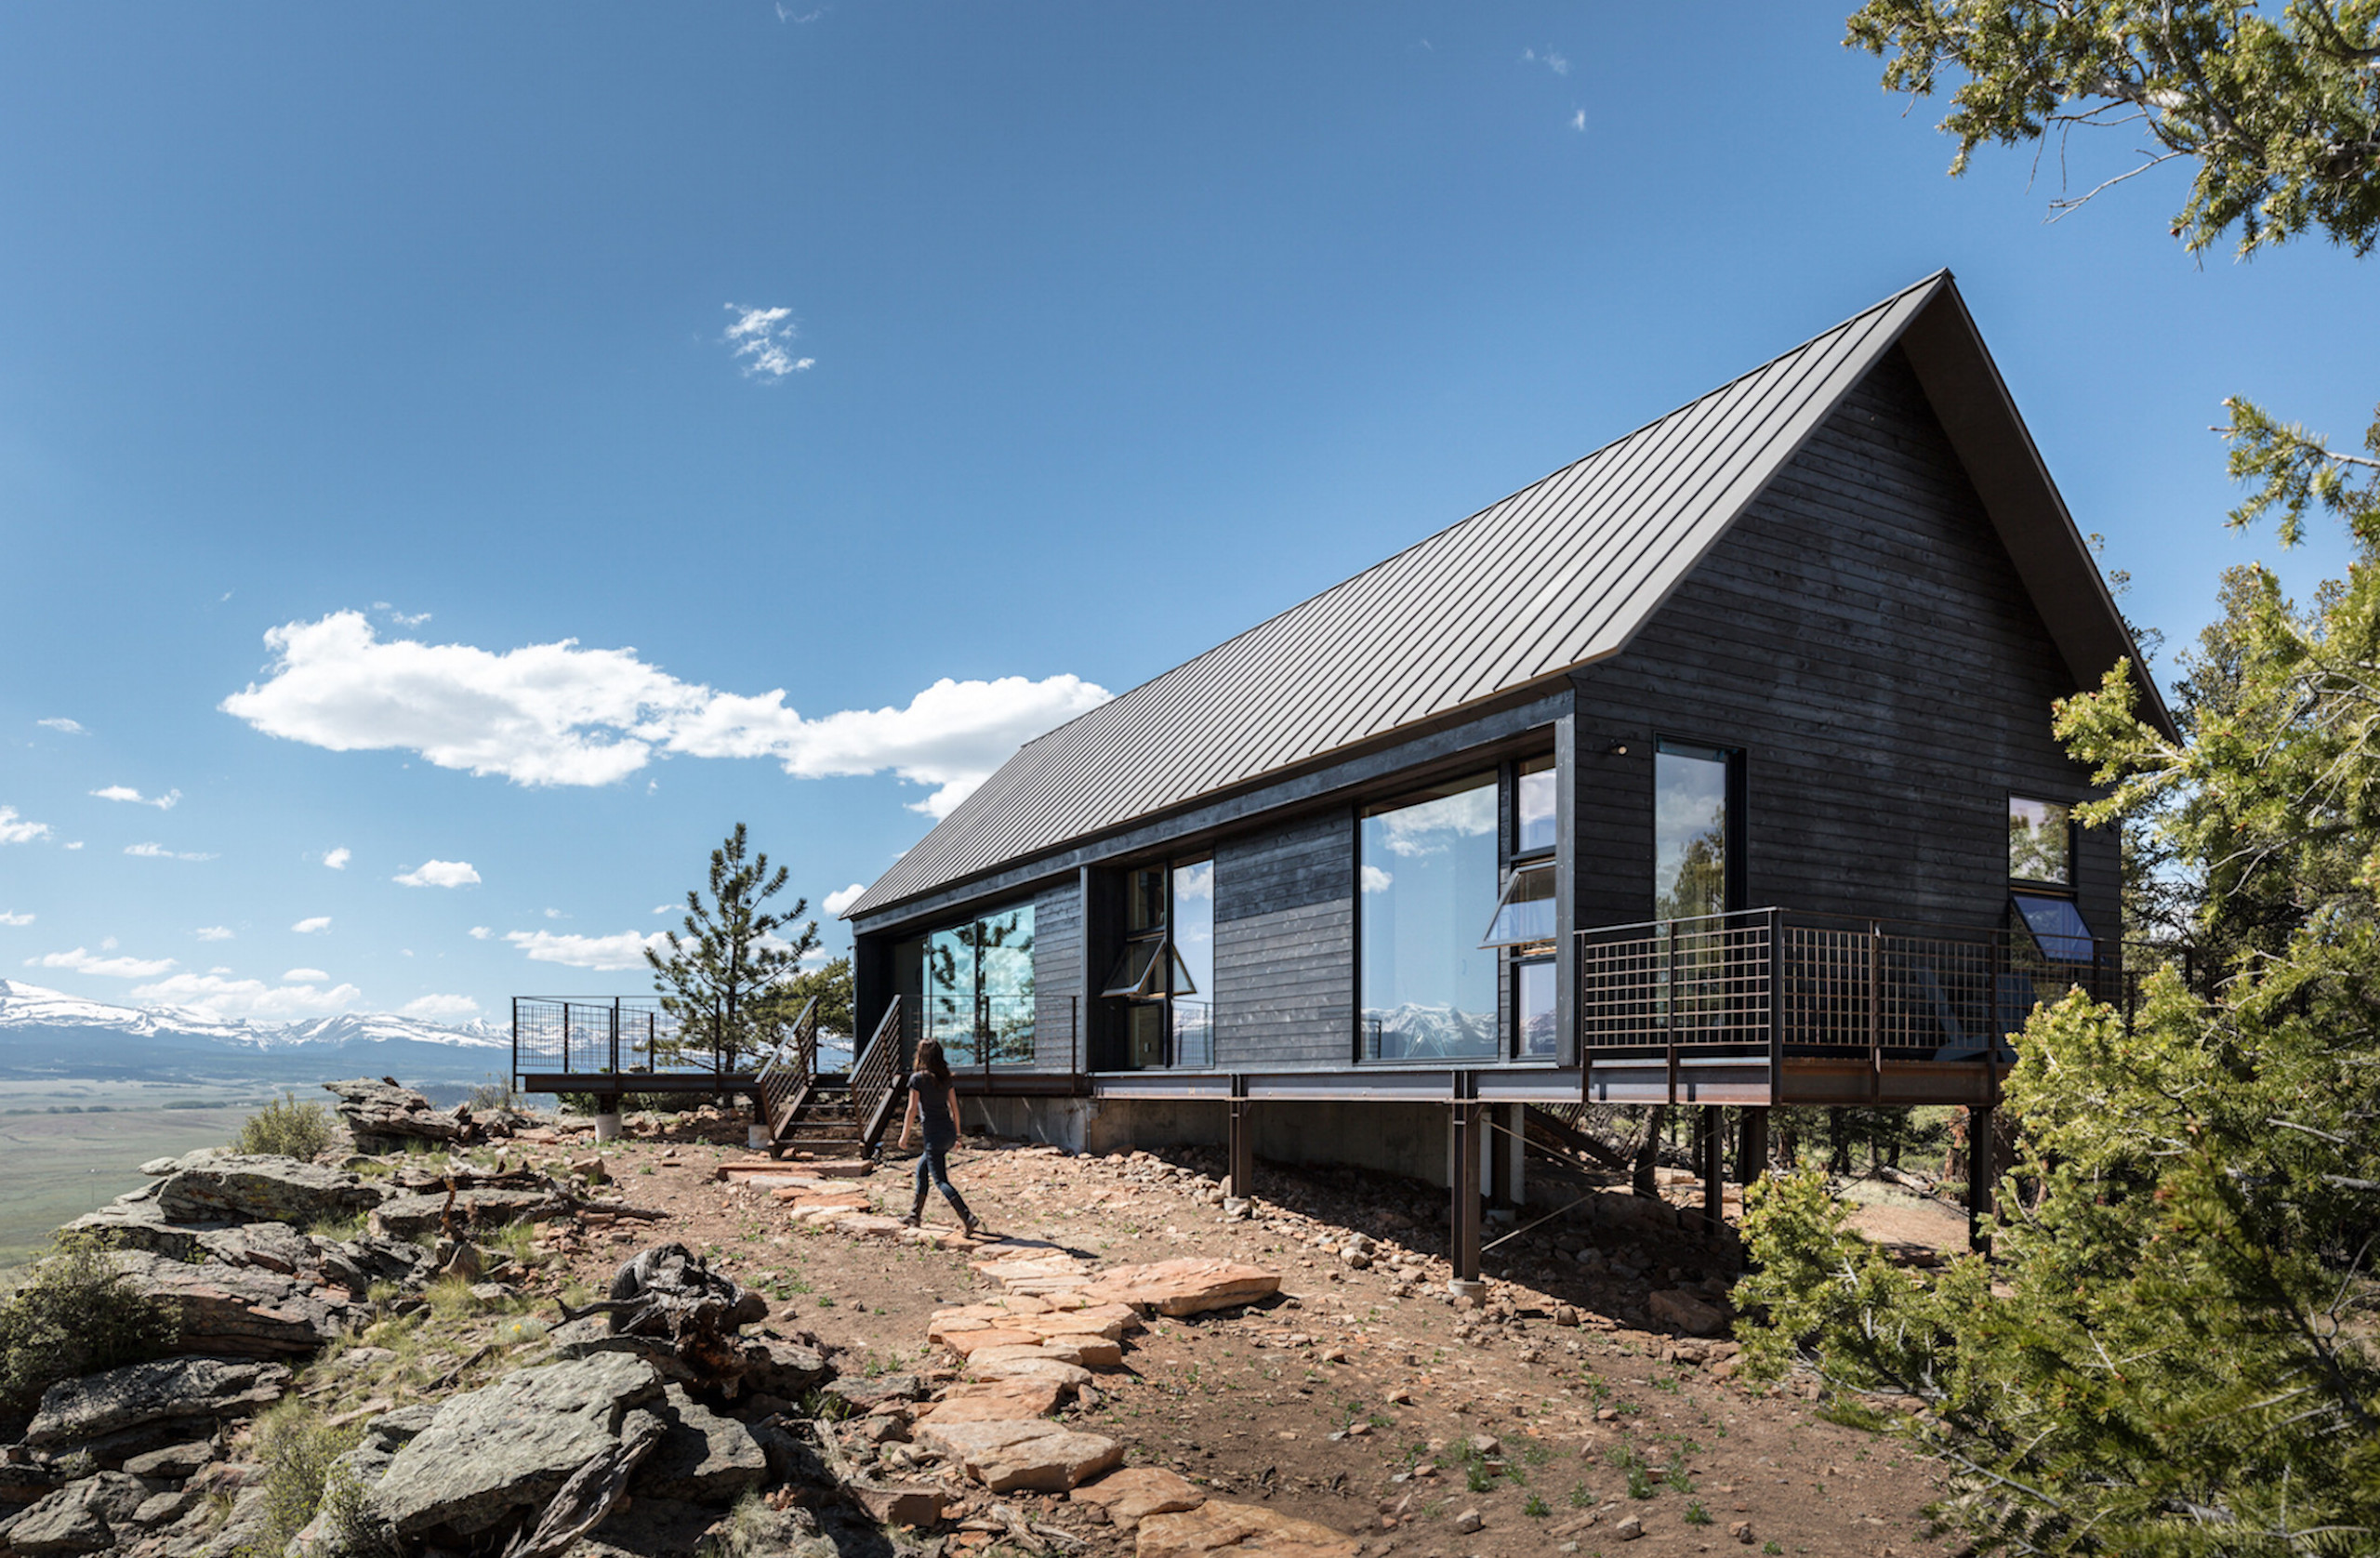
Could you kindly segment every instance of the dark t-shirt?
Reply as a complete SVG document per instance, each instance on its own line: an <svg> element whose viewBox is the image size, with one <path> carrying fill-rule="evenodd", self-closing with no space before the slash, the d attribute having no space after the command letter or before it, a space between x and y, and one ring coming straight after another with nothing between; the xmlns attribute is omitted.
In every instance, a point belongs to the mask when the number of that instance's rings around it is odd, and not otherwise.
<svg viewBox="0 0 2380 1558"><path fill-rule="evenodd" d="M918 1102L921 1128L926 1141L946 1144L956 1141L957 1129L953 1123L950 1084L937 1080L930 1072L919 1070L910 1076L908 1086L912 1096Z"/></svg>

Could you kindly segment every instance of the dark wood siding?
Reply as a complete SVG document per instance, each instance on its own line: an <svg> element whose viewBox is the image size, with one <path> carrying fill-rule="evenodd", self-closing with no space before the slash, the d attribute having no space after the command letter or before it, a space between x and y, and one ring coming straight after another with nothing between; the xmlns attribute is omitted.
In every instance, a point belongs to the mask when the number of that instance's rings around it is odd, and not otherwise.
<svg viewBox="0 0 2380 1558"><path fill-rule="evenodd" d="M1746 752L1746 902L1827 913L1876 914L1978 927L2000 923L2006 904L2005 800L2010 791L2070 801L2091 794L2085 771L2064 756L2050 731L2050 703L2104 670L2065 666L1905 359L1897 350L1882 361L1619 658L1580 672L1579 913L1581 926L1635 921L1650 914L1654 738L1660 733ZM2077 865L2082 911L2099 935L2117 933L2115 838L2085 832Z"/></svg>
<svg viewBox="0 0 2380 1558"><path fill-rule="evenodd" d="M1219 843L1215 852L1215 1014L1217 1065L1231 1069L1293 1064L1344 1064L1352 1053L1354 957L1354 824L1351 812L1339 812Z"/></svg>
<svg viewBox="0 0 2380 1558"><path fill-rule="evenodd" d="M1082 891L1076 881L1040 891L1035 897L1034 984L1036 999L1036 1069L1047 1071L1068 1071L1076 1052L1084 956Z"/></svg>

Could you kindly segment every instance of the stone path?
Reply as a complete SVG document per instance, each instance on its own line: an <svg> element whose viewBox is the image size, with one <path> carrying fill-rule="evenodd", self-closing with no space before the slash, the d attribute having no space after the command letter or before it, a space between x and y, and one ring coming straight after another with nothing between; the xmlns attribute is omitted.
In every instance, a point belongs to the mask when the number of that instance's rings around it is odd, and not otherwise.
<svg viewBox="0 0 2380 1558"><path fill-rule="evenodd" d="M794 1168L771 1173L756 1165L730 1165L720 1178L781 1203L795 1224L857 1239L882 1239L962 1251L998 1296L933 1314L926 1340L959 1361L958 1376L908 1415L907 1433L988 1492L1064 1495L1135 1538L1136 1558L1354 1558L1359 1544L1342 1532L1263 1507L1223 1500L1174 1472L1151 1467L1123 1468L1126 1447L1114 1438L1072 1428L1052 1416L1080 1391L1133 1391L1139 1380L1125 1366L1130 1340L1151 1315L1179 1317L1245 1307L1279 1292L1280 1272L1221 1258L1197 1257L1104 1268L1046 1241L1009 1238L976 1240L947 1227L914 1227L877 1211L865 1191ZM962 1528L952 1538L957 1551L988 1544L995 1533Z"/></svg>

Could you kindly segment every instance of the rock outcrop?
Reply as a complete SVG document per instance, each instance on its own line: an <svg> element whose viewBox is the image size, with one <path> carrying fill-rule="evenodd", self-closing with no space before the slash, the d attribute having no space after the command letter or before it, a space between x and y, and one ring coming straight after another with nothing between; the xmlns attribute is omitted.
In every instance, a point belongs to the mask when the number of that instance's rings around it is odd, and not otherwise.
<svg viewBox="0 0 2380 1558"><path fill-rule="evenodd" d="M127 1430L169 1425L185 1433L213 1419L247 1416L279 1399L290 1378L289 1368L275 1363L211 1357L173 1357L127 1366L50 1386L25 1434L25 1443L37 1446L84 1446Z"/></svg>
<svg viewBox="0 0 2380 1558"><path fill-rule="evenodd" d="M423 1095L389 1078L352 1078L321 1084L337 1098L337 1109L349 1127L359 1151L369 1155L403 1151L412 1142L469 1144L479 1134L468 1104L447 1111L435 1111Z"/></svg>
<svg viewBox="0 0 2380 1558"><path fill-rule="evenodd" d="M384 1192L350 1172L280 1156L221 1155L178 1169L160 1182L154 1196L165 1218L175 1223L237 1223L270 1221L304 1225L340 1220L371 1210L384 1198Z"/></svg>

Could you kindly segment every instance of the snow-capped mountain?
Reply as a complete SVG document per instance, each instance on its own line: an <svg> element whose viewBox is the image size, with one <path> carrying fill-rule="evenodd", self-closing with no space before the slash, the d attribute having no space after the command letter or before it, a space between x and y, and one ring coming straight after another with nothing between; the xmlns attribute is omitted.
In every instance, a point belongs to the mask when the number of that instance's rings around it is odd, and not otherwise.
<svg viewBox="0 0 2380 1558"><path fill-rule="evenodd" d="M220 1018L193 1009L165 1005L136 1007L99 1002L18 981L0 979L0 1076L186 1075L315 1077L360 1072L436 1079L476 1078L509 1069L509 1031L479 1020L464 1025L441 1024L389 1013L351 1014L278 1023Z"/></svg>

